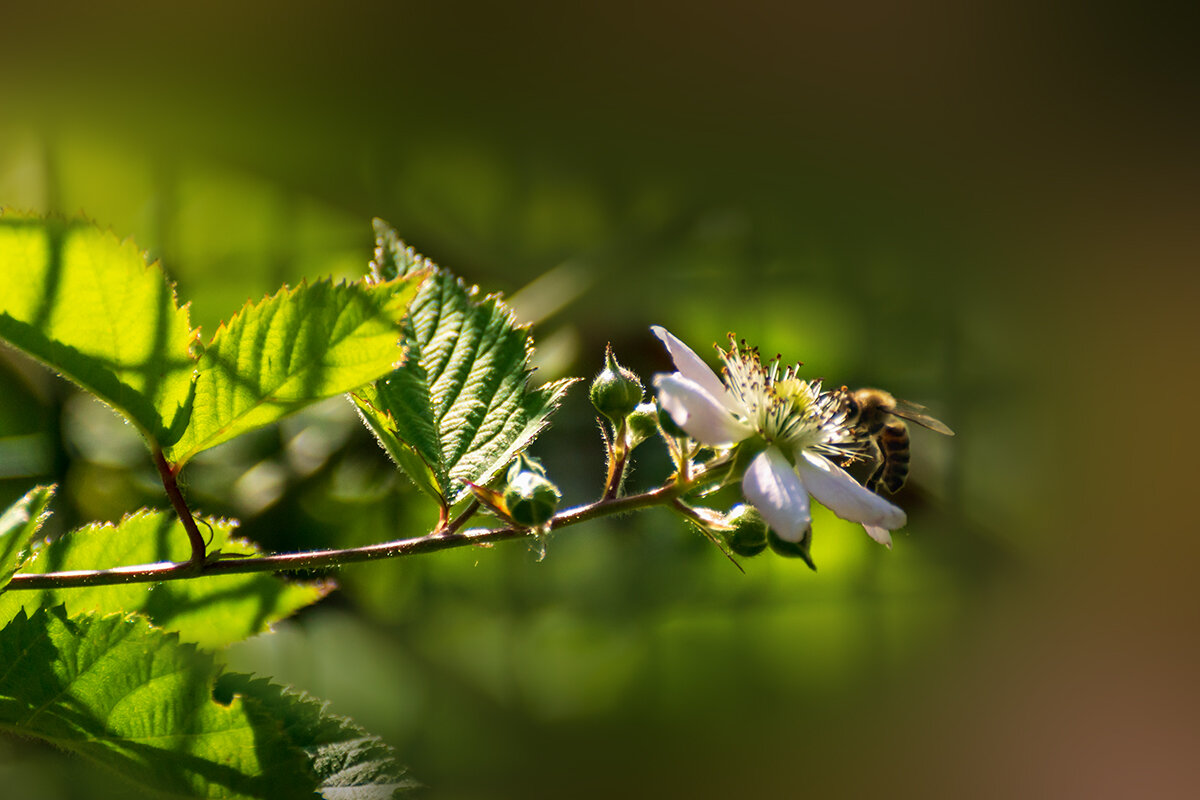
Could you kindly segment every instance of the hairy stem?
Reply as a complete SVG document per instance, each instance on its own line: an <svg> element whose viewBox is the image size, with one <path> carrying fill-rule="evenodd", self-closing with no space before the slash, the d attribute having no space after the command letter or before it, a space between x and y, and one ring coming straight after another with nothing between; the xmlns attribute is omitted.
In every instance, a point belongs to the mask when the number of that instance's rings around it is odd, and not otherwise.
<svg viewBox="0 0 1200 800"><path fill-rule="evenodd" d="M602 496L602 500L612 500L616 498L623 482L628 461L628 450L623 447L617 447L610 457L609 466L605 489Z"/></svg>
<svg viewBox="0 0 1200 800"><path fill-rule="evenodd" d="M493 529L456 530L475 509L469 508L452 523L423 536L352 548L268 555L257 557L203 561L204 542L199 538L201 559L197 566L193 548L193 559L186 562L167 562L107 569L15 575L5 588L12 591L154 582L208 576L244 573L318 569L349 563L414 555L464 546L484 544L523 538L531 535L531 529L511 526ZM605 516L642 509L671 502L682 490L679 485L669 484L645 493L596 502L560 512L548 525L554 530ZM184 505L185 512L180 515L186 528L190 521L192 531L196 523Z"/></svg>
<svg viewBox="0 0 1200 800"><path fill-rule="evenodd" d="M627 445L627 433L626 422L622 421L619 425L615 426L611 442L605 437L606 449L608 453L608 467L604 490L601 497L602 500L611 500L617 497L623 483L628 462L630 451Z"/></svg>

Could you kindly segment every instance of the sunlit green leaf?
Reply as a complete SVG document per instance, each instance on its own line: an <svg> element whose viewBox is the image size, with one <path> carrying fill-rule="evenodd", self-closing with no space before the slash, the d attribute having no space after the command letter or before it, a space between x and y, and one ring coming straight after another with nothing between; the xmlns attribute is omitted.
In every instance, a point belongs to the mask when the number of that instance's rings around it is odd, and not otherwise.
<svg viewBox="0 0 1200 800"><path fill-rule="evenodd" d="M195 339L186 308L177 306L173 288L157 264L148 264L135 245L84 222L22 217L10 214L0 216L0 336L107 402L133 421L153 441L165 446L176 439L185 423L194 362L190 351Z"/></svg>
<svg viewBox="0 0 1200 800"><path fill-rule="evenodd" d="M283 290L256 304L249 304L218 330L199 361L193 412L181 439L166 452L169 459L178 465L187 461L195 453L272 422L313 402L355 389L389 372L403 358L400 343L401 322L423 276L414 274L404 279L372 286L364 282L333 284L327 280Z"/></svg>
<svg viewBox="0 0 1200 800"><path fill-rule="evenodd" d="M222 646L266 630L269 625L322 598L332 587L328 584L303 584L283 580L268 572L175 580L159 583L9 591L0 596L0 624L14 617L22 609L31 614L35 609L65 603L71 614L90 612L140 611L165 630L178 631L183 639L209 647ZM95 523L69 533L40 548L21 569L23 573L107 568L164 561L186 561L190 556L188 538L176 516L166 511L141 511L124 518L119 524ZM235 523L211 519L201 532L213 531L210 552L254 554L258 551L248 543L230 538Z"/></svg>
<svg viewBox="0 0 1200 800"><path fill-rule="evenodd" d="M0 590L5 585L27 555L30 544L48 515L46 509L55 491L55 486L36 486L23 497L3 512L0 516Z"/></svg>
<svg viewBox="0 0 1200 800"><path fill-rule="evenodd" d="M356 403L381 443L422 489L429 490L429 480L418 474L409 456L419 459L430 474L438 497L449 505L467 495L466 480L483 485L525 448L548 423L548 416L556 409L572 380L558 381L536 389L529 386L531 341L527 328L517 326L511 311L497 296L480 297L476 288L467 288L459 279L405 247L391 228L376 219L377 249L371 272L377 281L387 281L428 269L434 272L413 301L406 325L407 360L388 376L355 393Z"/></svg>
<svg viewBox="0 0 1200 800"><path fill-rule="evenodd" d="M165 798L309 798L317 783L305 753L282 735L279 722L250 698L232 697L225 704L214 701L213 686L219 672L212 655L179 643L178 636L161 631L135 615L88 616L69 618L62 607L17 615L0 634L0 730L38 738L85 757Z"/></svg>
<svg viewBox="0 0 1200 800"><path fill-rule="evenodd" d="M405 775L406 770L396 759L394 751L378 737L371 735L348 719L329 714L322 703L307 695L289 691L264 679L235 674L222 675L217 684L217 696L253 698L254 703L246 702L253 716L261 716L266 720L276 720L281 727L281 733L291 745L304 749L311 759L311 766L316 774L321 796L329 800L386 800L405 790L417 788L418 783Z"/></svg>
<svg viewBox="0 0 1200 800"><path fill-rule="evenodd" d="M367 395L374 396L370 388L365 388L352 396L366 425L375 435L380 444L396 463L421 491L425 492L434 499L440 499L442 495L435 477L430 468L414 450L397 436L395 424L389 414L376 408L366 399Z"/></svg>

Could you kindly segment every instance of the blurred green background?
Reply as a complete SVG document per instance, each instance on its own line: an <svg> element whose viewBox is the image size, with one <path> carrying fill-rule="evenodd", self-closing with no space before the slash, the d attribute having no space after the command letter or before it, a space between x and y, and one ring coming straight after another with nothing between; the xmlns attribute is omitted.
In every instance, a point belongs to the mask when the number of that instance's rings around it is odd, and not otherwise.
<svg viewBox="0 0 1200 800"><path fill-rule="evenodd" d="M385 217L413 247L488 291L503 291L536 332L540 379L596 373L607 341L644 379L670 366L647 326L663 323L703 353L730 330L836 384L879 385L927 405L959 432L954 440L916 432L912 484L900 497L911 522L890 553L830 516L818 517L813 552L820 571L767 555L744 562L745 576L670 516L654 513L568 530L551 539L544 561L520 543L343 569L335 596L268 635L230 649L228 662L305 688L390 741L435 798L888 795L902 797L1192 797L1198 789L1200 610L1192 570L1200 551L1188 504L1196 471L1186 418L1196 389L1197 197L1195 12L1032 3L687 4L217 3L194 9L164 3L45 4L6 9L0 32L0 206L87 215L159 256L207 335L245 301L306 276L361 274L372 252L370 217ZM276 550L358 544L427 530L433 513L391 467L340 400L207 454L184 473L197 506L244 520L243 533ZM58 481L58 528L163 502L145 451L115 416L7 350L0 351L0 501L10 502L36 481ZM600 441L579 388L535 448L572 503L591 499L603 480ZM105 778L27 742L0 742L0 775L20 798L125 796ZM667 474L665 457L643 454L633 480L645 486Z"/></svg>

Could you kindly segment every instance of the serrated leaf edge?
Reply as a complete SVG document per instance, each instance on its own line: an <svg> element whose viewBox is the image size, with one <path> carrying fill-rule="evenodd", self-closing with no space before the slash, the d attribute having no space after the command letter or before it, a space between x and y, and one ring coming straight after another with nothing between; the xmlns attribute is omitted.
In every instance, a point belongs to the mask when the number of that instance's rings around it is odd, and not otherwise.
<svg viewBox="0 0 1200 800"><path fill-rule="evenodd" d="M467 304L477 309L493 302L501 318L515 332L524 333L524 357L525 397L535 392L550 390L550 394L542 419L514 442L505 459L479 478L480 483L490 482L514 458L526 449L549 425L548 417L560 404L567 389L583 378L563 378L533 387L528 386L536 369L528 366L535 349L532 333L532 323L519 323L514 309L505 302L501 292L493 292L480 296L482 290L475 284L469 284L461 277L443 268L408 245L387 222L377 217L372 220L376 244L368 278L382 282L381 268L386 256L384 250L388 243L384 239L394 240L396 249L414 265L413 269L390 280L402 278L417 271L429 271L432 278L444 276L453 279L455 287L462 291ZM470 487L464 484L449 495L442 500L448 505L455 505L470 493ZM390 412L382 411L363 399L366 404L394 423ZM416 449L412 448L417 458L428 465ZM406 345L405 354L407 360L408 350Z"/></svg>
<svg viewBox="0 0 1200 800"><path fill-rule="evenodd" d="M196 366L203 349L201 327L191 325L191 301L180 304L176 282L171 279L159 258L151 259L149 250L139 247L134 237L117 234L111 226L102 225L85 214L68 215L57 212L43 214L0 206L0 220L33 226L43 226L47 223L59 224L70 230L77 228L89 228L115 243L118 249L130 251L138 256L145 271L153 271L165 284L169 292L172 306L175 311L182 312L188 332L188 350L192 365L192 385L196 377ZM107 398L97 395L76 378L60 371L57 367L37 355L28 352L21 348L11 345L25 355L89 394L130 422L150 442L159 444L156 433L145 429L140 421ZM138 393L147 403L158 411L151 398ZM166 432L167 420L159 419Z"/></svg>
<svg viewBox="0 0 1200 800"><path fill-rule="evenodd" d="M397 284L393 289L411 288L412 295L403 305L403 312L399 313L397 296L400 292L393 292L383 305L389 316L395 329L398 343L402 339L404 321L408 313L408 308L428 276L417 271L388 281L372 283L362 279L354 280L344 279L335 282L332 277L315 279L311 283L303 277L294 287L285 283L273 293L267 293L258 301L248 300L227 320L222 320L204 348L205 351L213 349L219 337L226 332L242 315L256 311L273 302L285 303L289 297L295 297L306 288L325 285L335 292L339 287L359 286L369 290L384 287L389 283ZM223 426L215 430L204 440L184 453L172 453L175 465L182 465L198 453L212 446L204 443L219 438L243 417L265 404L275 402L273 394L268 394ZM396 360L390 364L393 370L398 368L406 361L407 347L399 346ZM198 356L192 382L195 387L203 371L203 366ZM311 368L311 363L303 368Z"/></svg>

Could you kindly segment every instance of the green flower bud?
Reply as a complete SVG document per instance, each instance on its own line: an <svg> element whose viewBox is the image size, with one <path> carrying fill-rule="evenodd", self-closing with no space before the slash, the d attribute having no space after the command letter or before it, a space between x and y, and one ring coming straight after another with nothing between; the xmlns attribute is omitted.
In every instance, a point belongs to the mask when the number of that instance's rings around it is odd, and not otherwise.
<svg viewBox="0 0 1200 800"><path fill-rule="evenodd" d="M772 551L781 556L802 559L811 570L816 571L816 566L810 555L810 549L812 538L811 530L807 531L800 542L792 542L781 539L774 530L768 530L767 540Z"/></svg>
<svg viewBox="0 0 1200 800"><path fill-rule="evenodd" d="M735 527L731 530L723 532L726 544L734 554L751 558L765 550L768 544L768 527L761 515L753 506L739 504L727 515L727 522Z"/></svg>
<svg viewBox="0 0 1200 800"><path fill-rule="evenodd" d="M606 362L604 368L592 382L589 393L592 404L600 413L612 421L614 425L619 425L641 402L644 390L641 382L635 373L623 367L617 362L610 344L606 350Z"/></svg>
<svg viewBox="0 0 1200 800"><path fill-rule="evenodd" d="M631 449L644 441L657 435L658 431L657 407L653 402L639 404L626 419L628 444Z"/></svg>
<svg viewBox="0 0 1200 800"><path fill-rule="evenodd" d="M555 485L543 476L531 471L523 471L510 481L504 492L504 506L510 518L519 525L526 527L537 527L545 524L553 518L562 495Z"/></svg>

